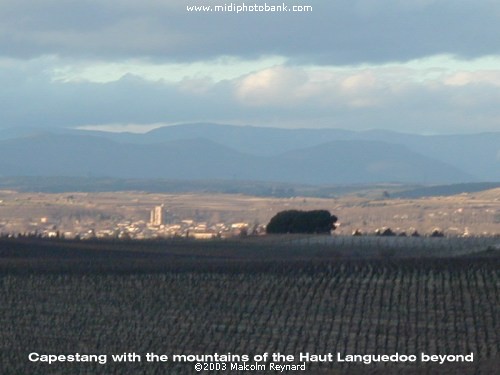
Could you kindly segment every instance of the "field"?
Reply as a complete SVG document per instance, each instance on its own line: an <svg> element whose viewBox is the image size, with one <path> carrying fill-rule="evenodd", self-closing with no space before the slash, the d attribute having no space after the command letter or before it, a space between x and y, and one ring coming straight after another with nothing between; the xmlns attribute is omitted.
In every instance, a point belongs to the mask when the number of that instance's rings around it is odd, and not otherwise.
<svg viewBox="0 0 500 375"><path fill-rule="evenodd" d="M246 354L250 356L267 352L298 356L302 353L334 355L334 362L307 364L306 374L492 374L500 355L500 257L491 245L467 253L462 250L474 243L445 242L425 243L411 257L407 247L416 245L415 239L389 239L374 252L374 242L328 241L321 237L279 237L271 240L108 242L30 240L0 240L0 357L1 374L195 374L194 363L146 362L145 353L167 354ZM437 364L417 363L339 363L337 357L352 354L396 354L408 355L435 354L473 354L474 362ZM48 364L28 361L31 352L42 354L112 354L135 353L141 355L142 362L114 363L66 363ZM239 373L235 371L213 371L201 373Z"/></svg>
<svg viewBox="0 0 500 375"><path fill-rule="evenodd" d="M66 193L52 194L9 191L0 191L0 233L21 233L39 230L45 225L41 223L42 217L53 227L61 231L97 230L115 228L121 223L144 221L149 223L150 211L155 206L164 204L170 222L179 222L186 219L213 224L222 222L227 224L245 222L252 226L256 224L265 225L279 211L289 209L309 210L326 209L338 216L340 225L336 232L342 235L350 235L356 228L367 235L384 226L399 232L410 234L414 229L423 235L429 234L438 226L449 236L459 236L465 233L474 236L489 236L500 234L500 188L479 192L440 197L426 197L411 199L392 198L386 191L379 190L341 195L335 198L293 197L289 198L259 197L237 194L184 193L173 194L136 192Z"/></svg>

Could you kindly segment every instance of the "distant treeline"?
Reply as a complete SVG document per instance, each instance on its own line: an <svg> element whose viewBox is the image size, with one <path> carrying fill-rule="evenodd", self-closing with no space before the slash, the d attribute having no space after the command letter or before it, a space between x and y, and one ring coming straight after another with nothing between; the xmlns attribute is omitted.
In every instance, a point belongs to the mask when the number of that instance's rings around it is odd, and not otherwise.
<svg viewBox="0 0 500 375"><path fill-rule="evenodd" d="M446 196L455 195L463 193L473 193L491 189L500 188L500 182L481 182L479 183L468 183L445 185L428 186L420 187L403 191L393 194L393 197L398 198L415 198L435 196Z"/></svg>
<svg viewBox="0 0 500 375"><path fill-rule="evenodd" d="M260 181L212 180L183 180L161 179L127 179L100 177L78 177L15 176L11 177L0 177L0 190L13 190L23 192L61 193L70 192L98 192L121 191L142 191L152 193L208 193L241 194L268 197L292 197L297 196L331 198L353 193L363 195L370 191L381 190L386 192L383 198L416 198L428 196L443 196L476 192L500 187L500 182L469 183L435 186L387 185L339 185L331 186L309 185Z"/></svg>
<svg viewBox="0 0 500 375"><path fill-rule="evenodd" d="M183 180L161 179L127 179L100 177L73 177L18 176L14 177L0 177L0 190L13 190L24 192L60 193L71 192L99 192L122 191L141 191L153 193L184 193L182 192L241 194L260 196L291 197L298 195L313 195L331 193L332 189L325 192L320 188L283 183L251 181L205 180Z"/></svg>
<svg viewBox="0 0 500 375"><path fill-rule="evenodd" d="M60 193L73 192L99 192L122 191L142 191L152 193L207 193L240 194L268 197L292 197L296 196L329 198L355 192L363 192L373 189L385 189L386 185L348 185L322 186L275 182L257 181L215 180L208 179L194 180L152 179L127 179L91 176L87 177L45 176L14 176L10 177L0 177L0 190L14 190L22 192Z"/></svg>

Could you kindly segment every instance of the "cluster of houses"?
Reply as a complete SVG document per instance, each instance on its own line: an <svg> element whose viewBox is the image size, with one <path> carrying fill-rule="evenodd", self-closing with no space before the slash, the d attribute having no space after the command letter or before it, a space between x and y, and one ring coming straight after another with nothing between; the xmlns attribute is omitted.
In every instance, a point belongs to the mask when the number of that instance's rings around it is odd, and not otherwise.
<svg viewBox="0 0 500 375"><path fill-rule="evenodd" d="M258 235L265 233L265 227L261 225L255 225L251 227L249 223L244 222L226 223L221 222L219 223L197 222L191 219L185 219L175 223L167 223L166 217L166 212L163 205L154 207L151 211L149 223L147 229L143 229L140 233L147 234L149 238L156 237L165 237L169 238L178 237L200 239L223 238L239 236L244 236L250 234Z"/></svg>
<svg viewBox="0 0 500 375"><path fill-rule="evenodd" d="M32 237L78 239L143 239L166 238L186 238L201 239L226 238L240 236L265 234L265 225L252 225L246 222L218 223L198 222L192 219L186 219L167 224L164 205L152 208L149 221L142 220L136 221L124 221L106 224L100 223L75 226L69 230L60 229L57 224L46 217L42 217L36 225L30 225L31 229L27 231L3 231L0 224L0 235L4 237Z"/></svg>
<svg viewBox="0 0 500 375"><path fill-rule="evenodd" d="M178 223L154 225L143 221L118 223L115 228L110 229L92 230L92 229L85 233L81 233L78 237L82 239L90 239L94 238L109 239L113 238L124 239L140 239L163 238L185 238L202 239L223 238L246 235L250 226L246 223L234 223L230 224L220 223L209 225L205 222L194 222L193 220L187 219Z"/></svg>

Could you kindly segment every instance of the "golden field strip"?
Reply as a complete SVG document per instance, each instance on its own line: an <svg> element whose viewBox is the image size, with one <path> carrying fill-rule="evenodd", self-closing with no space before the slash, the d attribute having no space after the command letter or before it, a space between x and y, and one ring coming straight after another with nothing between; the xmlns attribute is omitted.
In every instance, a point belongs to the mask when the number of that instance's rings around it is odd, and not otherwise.
<svg viewBox="0 0 500 375"><path fill-rule="evenodd" d="M432 197L416 199L393 199L373 194L365 196L348 195L333 199L304 197L282 198L272 198L225 194L169 194L133 192L79 193L48 194L44 193L23 193L12 191L0 191L0 233L21 233L37 231L48 226L64 232L84 231L91 228L96 230L110 228L135 222L148 223L151 208L164 204L170 223L186 220L211 225L218 223L247 223L249 227L266 224L278 211L289 209L309 210L316 209L326 209L338 216L340 225L334 233L349 235L355 230L359 230L364 234L372 234L377 228L389 227L397 233L416 231L423 235L429 234L438 227L448 236L472 235L490 236L500 234L500 188L481 192L444 197Z"/></svg>

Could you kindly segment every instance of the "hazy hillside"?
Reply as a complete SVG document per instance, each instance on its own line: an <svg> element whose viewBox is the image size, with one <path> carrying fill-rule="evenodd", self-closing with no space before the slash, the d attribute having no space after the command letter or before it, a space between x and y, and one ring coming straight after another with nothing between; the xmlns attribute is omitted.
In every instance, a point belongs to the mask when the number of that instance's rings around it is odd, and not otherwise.
<svg viewBox="0 0 500 375"><path fill-rule="evenodd" d="M308 148L288 152L280 156L274 169L279 176L279 171L286 171L295 172L298 179L320 184L333 183L369 183L386 182L425 183L432 181L451 181L455 182L473 178L451 166L416 153L403 146L383 142L369 141L356 141L335 141Z"/></svg>
<svg viewBox="0 0 500 375"><path fill-rule="evenodd" d="M459 135L430 135L426 136L381 130L375 130L359 132L339 129L284 129L261 127L222 125L206 123L186 124L165 127L153 130L145 134L87 132L72 130L72 134L90 134L111 139L118 142L147 144L151 143L171 141L201 137L226 146L244 153L265 156L276 156L282 153L299 149L320 145L327 142L352 140L379 141L402 145L417 153L448 164L470 175L464 182L477 180L484 181L500 181L500 133L463 134Z"/></svg>
<svg viewBox="0 0 500 375"><path fill-rule="evenodd" d="M268 156L246 153L202 137L164 141L159 136L156 143L127 143L96 136L42 133L42 134L0 141L0 175L7 176L25 175L30 176L85 176L131 178L160 178L196 180L207 179L274 181L313 184L335 184L391 182L414 183L451 183L474 179L474 177L450 165L417 153L404 146L385 142L360 140L335 141Z"/></svg>
<svg viewBox="0 0 500 375"><path fill-rule="evenodd" d="M38 136L0 141L0 160L9 160L10 166L0 171L1 175L32 175L129 177L142 178L167 176L174 178L208 178L217 175L230 178L240 165L246 165L248 161L245 155L209 141L198 139L159 143L148 145L124 144L97 137L45 134Z"/></svg>
<svg viewBox="0 0 500 375"><path fill-rule="evenodd" d="M484 181L500 181L500 133L486 133L482 134L425 136L378 130L359 132L335 129L285 129L200 123L163 127L144 134L114 133L68 129L35 130L30 128L0 129L0 176L50 176L99 176L129 178L210 179L275 181L312 184L340 184L394 182L424 184L442 184Z"/></svg>

